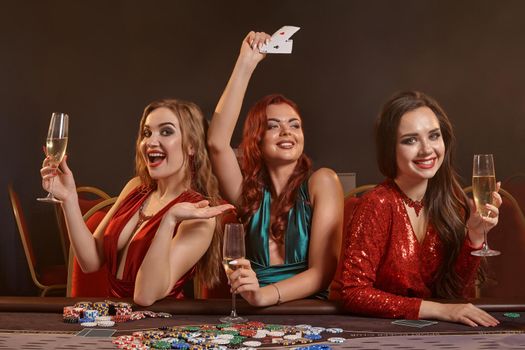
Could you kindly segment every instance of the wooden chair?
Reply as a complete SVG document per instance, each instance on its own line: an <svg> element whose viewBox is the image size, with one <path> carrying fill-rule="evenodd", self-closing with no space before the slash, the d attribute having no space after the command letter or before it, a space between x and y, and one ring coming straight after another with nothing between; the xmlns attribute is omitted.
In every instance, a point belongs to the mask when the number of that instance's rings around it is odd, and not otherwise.
<svg viewBox="0 0 525 350"><path fill-rule="evenodd" d="M359 197L377 186L374 184L366 184L358 187L352 190L345 196L344 205L343 232L343 236L339 260L343 258L344 250L348 244L347 231L348 227L351 221L356 204L359 202ZM342 273L343 267L340 260L334 278L330 286L330 293L329 298L335 300L340 300L341 298L340 292L342 287Z"/></svg>
<svg viewBox="0 0 525 350"><path fill-rule="evenodd" d="M33 283L41 290L40 296L46 296L48 292L53 291L66 290L67 273L65 265L47 266L39 266L36 260L32 244L31 237L28 230L25 218L18 195L13 188L12 185L8 185L8 190L13 212L24 251Z"/></svg>
<svg viewBox="0 0 525 350"><path fill-rule="evenodd" d="M499 221L497 226L491 229L488 235L488 243L491 248L501 251L501 256L485 258L486 263L487 281L479 286L476 295L483 297L521 297L525 296L525 276L521 271L521 267L525 265L525 217L515 197L507 190L500 188L499 192L503 200L500 210ZM468 194L472 192L472 187L470 186L463 190Z"/></svg>
<svg viewBox="0 0 525 350"><path fill-rule="evenodd" d="M111 198L108 194L99 188L92 186L80 186L76 188L78 194L80 210L83 215L94 206L102 201ZM67 263L69 259L69 250L70 244L64 217L60 205L55 205L55 213L57 221L62 249L65 263Z"/></svg>
<svg viewBox="0 0 525 350"><path fill-rule="evenodd" d="M109 297L109 286L107 280L107 269L105 265L98 271L91 273L83 273L75 257L72 249L69 250L68 265L67 292L68 297ZM108 211L115 202L118 197L111 197L95 205L84 214L83 218L90 231L94 232Z"/></svg>

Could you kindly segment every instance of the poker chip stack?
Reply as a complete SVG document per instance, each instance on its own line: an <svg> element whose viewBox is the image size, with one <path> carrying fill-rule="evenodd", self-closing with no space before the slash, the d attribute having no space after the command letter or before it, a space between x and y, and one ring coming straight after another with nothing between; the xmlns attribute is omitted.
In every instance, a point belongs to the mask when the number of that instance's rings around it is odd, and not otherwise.
<svg viewBox="0 0 525 350"><path fill-rule="evenodd" d="M119 348L130 349L140 346L148 347L152 349L228 349L251 350L263 346L284 346L297 345L301 346L292 349L309 350L324 350L331 349L330 345L324 344L309 344L315 341L328 341L332 343L342 343L346 339L341 337L332 337L324 340L321 333L329 333L334 335L344 331L340 328L331 328L313 327L309 325L287 326L259 323L251 322L233 325L229 324L189 326L167 326L154 331L135 332L132 338L117 338L114 342Z"/></svg>
<svg viewBox="0 0 525 350"><path fill-rule="evenodd" d="M96 302L93 304L93 308L98 311L98 315L103 316L109 316L110 314L110 307L111 303L107 301L102 301L104 302Z"/></svg>
<svg viewBox="0 0 525 350"><path fill-rule="evenodd" d="M78 321L82 314L83 309L73 306L65 306L63 309L63 321L66 323L78 323Z"/></svg>

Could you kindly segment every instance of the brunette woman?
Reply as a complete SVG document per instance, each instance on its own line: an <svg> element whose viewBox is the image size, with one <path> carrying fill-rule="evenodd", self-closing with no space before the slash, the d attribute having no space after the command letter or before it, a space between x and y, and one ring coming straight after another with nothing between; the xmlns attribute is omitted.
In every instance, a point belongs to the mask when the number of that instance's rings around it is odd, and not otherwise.
<svg viewBox="0 0 525 350"><path fill-rule="evenodd" d="M494 317L471 304L459 303L442 303L427 300L433 298L455 299L468 296L478 272L480 258L471 255L472 251L478 249L483 244L484 230L489 230L497 224L501 198L497 192L493 193L494 205L486 205L491 215L484 219L471 206L459 183L452 161L455 145L455 141L452 126L444 111L434 99L420 92L414 91L396 94L384 106L376 125L377 160L381 171L388 179L363 196L355 209L351 224L347 227L342 258L342 296L345 307L351 312L377 317L416 319L435 319L462 323L472 326L494 326L499 323Z"/></svg>

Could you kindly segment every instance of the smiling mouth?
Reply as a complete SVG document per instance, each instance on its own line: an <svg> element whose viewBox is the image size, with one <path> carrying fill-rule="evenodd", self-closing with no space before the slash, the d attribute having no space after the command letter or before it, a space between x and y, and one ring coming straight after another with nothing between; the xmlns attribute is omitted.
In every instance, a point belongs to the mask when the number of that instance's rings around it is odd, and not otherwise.
<svg viewBox="0 0 525 350"><path fill-rule="evenodd" d="M151 152L147 154L148 164L148 166L152 167L156 167L159 166L166 157L166 154L162 152Z"/></svg>
<svg viewBox="0 0 525 350"><path fill-rule="evenodd" d="M282 142L278 142L277 145L279 148L288 149L289 149L293 148L295 144L293 142L289 141L280 141Z"/></svg>
<svg viewBox="0 0 525 350"><path fill-rule="evenodd" d="M433 159L417 160L413 161L414 164L418 167L422 169L428 169L433 168L436 162L436 158L431 158Z"/></svg>

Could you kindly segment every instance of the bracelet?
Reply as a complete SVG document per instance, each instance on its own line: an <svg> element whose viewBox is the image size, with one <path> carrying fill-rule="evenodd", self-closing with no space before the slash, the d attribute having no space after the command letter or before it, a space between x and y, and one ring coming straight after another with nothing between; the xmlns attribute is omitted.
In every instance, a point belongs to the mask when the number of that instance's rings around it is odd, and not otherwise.
<svg viewBox="0 0 525 350"><path fill-rule="evenodd" d="M279 289L276 284L272 283L271 285L276 289L278 295L278 299L276 305L280 305L282 303L281 296Z"/></svg>

